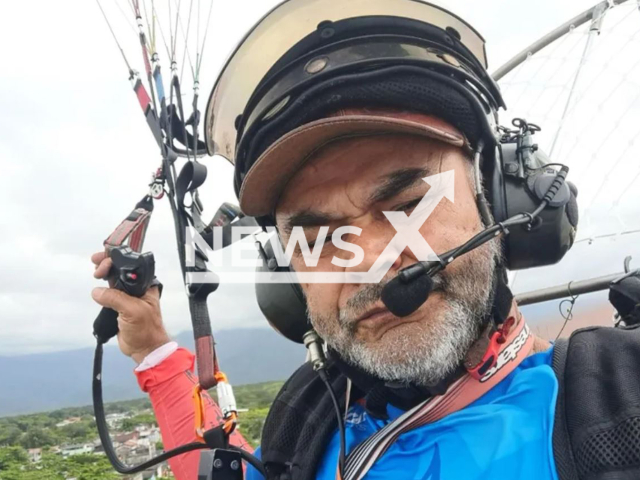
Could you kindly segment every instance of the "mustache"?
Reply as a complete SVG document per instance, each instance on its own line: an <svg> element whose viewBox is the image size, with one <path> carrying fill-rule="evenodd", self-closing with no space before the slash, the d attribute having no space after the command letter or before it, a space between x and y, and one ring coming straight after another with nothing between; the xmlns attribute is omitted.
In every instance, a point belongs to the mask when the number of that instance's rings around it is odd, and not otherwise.
<svg viewBox="0 0 640 480"><path fill-rule="evenodd" d="M350 298L347 302L345 308L340 310L339 319L339 323L343 328L354 329L355 325L355 320L369 310L380 301L383 289L396 276L391 276L376 284L367 284ZM443 271L432 276L433 283L433 287L432 291L439 291L446 294L450 284L447 274Z"/></svg>

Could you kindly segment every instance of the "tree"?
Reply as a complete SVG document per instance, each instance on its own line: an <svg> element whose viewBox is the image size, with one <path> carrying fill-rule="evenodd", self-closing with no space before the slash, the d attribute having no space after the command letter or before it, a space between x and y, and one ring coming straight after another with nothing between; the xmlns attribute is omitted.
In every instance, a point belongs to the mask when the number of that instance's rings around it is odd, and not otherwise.
<svg viewBox="0 0 640 480"><path fill-rule="evenodd" d="M266 416L269 410L268 408L260 408L262 409L251 410L248 412L239 413L238 425L238 429L242 434L250 445L254 446L254 447L260 444L262 428L263 428Z"/></svg>
<svg viewBox="0 0 640 480"><path fill-rule="evenodd" d="M157 420L153 414L139 414L129 419L124 419L121 424L121 428L124 430L129 431L140 425L151 426L157 425Z"/></svg>
<svg viewBox="0 0 640 480"><path fill-rule="evenodd" d="M20 465L24 464L28 462L28 457L27 453L23 448L19 447L0 447L0 471L8 470L11 466L16 464Z"/></svg>
<svg viewBox="0 0 640 480"><path fill-rule="evenodd" d="M55 443L55 436L47 429L33 427L23 434L19 441L20 445L26 449L35 448L39 448L54 445Z"/></svg>
<svg viewBox="0 0 640 480"><path fill-rule="evenodd" d="M73 456L65 459L58 455L50 454L43 455L42 461L37 465L29 463L27 454L21 447L9 447L0 449L0 480L63 480L69 478L74 478L78 480L116 480L120 478L113 470L106 457L90 454Z"/></svg>
<svg viewBox="0 0 640 480"><path fill-rule="evenodd" d="M85 421L80 422L64 426L65 427L60 428L60 432L61 436L73 443L78 443L87 440L91 437L95 436L95 430L92 432L90 427Z"/></svg>
<svg viewBox="0 0 640 480"><path fill-rule="evenodd" d="M65 461L67 470L70 477L76 478L79 480L113 480L119 478L108 461L106 457L90 454L83 454L70 457Z"/></svg>
<svg viewBox="0 0 640 480"><path fill-rule="evenodd" d="M14 425L8 425L0 427L0 446L13 446L17 444L19 440L22 435L22 431L18 427Z"/></svg>

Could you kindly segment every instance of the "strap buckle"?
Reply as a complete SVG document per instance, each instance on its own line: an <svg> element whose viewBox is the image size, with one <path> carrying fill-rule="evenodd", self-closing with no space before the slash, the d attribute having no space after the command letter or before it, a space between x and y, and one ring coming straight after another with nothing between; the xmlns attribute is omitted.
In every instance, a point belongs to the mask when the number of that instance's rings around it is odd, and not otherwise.
<svg viewBox="0 0 640 480"><path fill-rule="evenodd" d="M203 390L200 384L196 384L194 388L192 396L193 397L195 416L194 420L195 422L195 430L196 436L199 441L204 442L205 424L205 407L202 395Z"/></svg>
<svg viewBox="0 0 640 480"><path fill-rule="evenodd" d="M469 374L474 378L479 381L490 369L496 365L501 346L505 343L508 335L515 322L515 317L508 317L499 329L497 329L490 337L488 346L480 362L474 367L467 369Z"/></svg>
<svg viewBox="0 0 640 480"><path fill-rule="evenodd" d="M149 196L159 201L163 197L165 193L164 189L165 181L163 173L162 168L158 168L156 172L152 175L150 184L149 185Z"/></svg>
<svg viewBox="0 0 640 480"><path fill-rule="evenodd" d="M229 383L226 376L223 372L218 371L214 374L216 382L216 390L218 397L218 403L223 414L224 423L220 426L224 434L227 438L235 429L237 425L237 410L235 398L232 387ZM193 389L193 396L195 416L194 419L196 436L199 441L207 443L206 416L206 408L202 394L204 390L199 383Z"/></svg>

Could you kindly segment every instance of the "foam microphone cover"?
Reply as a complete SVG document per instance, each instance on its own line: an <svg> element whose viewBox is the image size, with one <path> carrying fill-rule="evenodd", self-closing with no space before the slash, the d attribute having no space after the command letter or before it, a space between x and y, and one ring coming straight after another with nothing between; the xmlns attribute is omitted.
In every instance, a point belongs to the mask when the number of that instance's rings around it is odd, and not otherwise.
<svg viewBox="0 0 640 480"><path fill-rule="evenodd" d="M392 314L399 317L404 317L413 313L423 305L427 300L429 295L433 288L434 284L432 279L429 275L423 274L409 283L405 283L398 277L394 278L384 287L381 297L382 301Z"/></svg>

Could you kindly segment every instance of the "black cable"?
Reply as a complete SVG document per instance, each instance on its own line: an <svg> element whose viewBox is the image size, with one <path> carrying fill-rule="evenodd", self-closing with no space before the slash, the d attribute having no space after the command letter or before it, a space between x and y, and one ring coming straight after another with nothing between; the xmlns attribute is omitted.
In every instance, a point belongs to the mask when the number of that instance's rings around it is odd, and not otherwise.
<svg viewBox="0 0 640 480"><path fill-rule="evenodd" d="M565 320L560 330L553 341L556 342L563 332L566 327L568 322L573 318L573 310L576 301L580 295L574 295L571 291L571 284L574 282L570 281L567 287L570 299L566 299L560 302L559 307L559 311L561 315ZM569 303L569 306L566 315L563 311L562 308L565 303Z"/></svg>
<svg viewBox="0 0 640 480"><path fill-rule="evenodd" d="M93 401L96 424L100 439L106 455L114 468L118 473L125 474L131 474L143 471L162 462L181 454L197 450L209 448L205 443L192 443L186 444L166 452L138 465L129 466L120 461L114 448L110 437L106 421L102 393L102 371L103 343L98 341L95 352L94 359L92 391L93 395Z"/></svg>
<svg viewBox="0 0 640 480"><path fill-rule="evenodd" d="M207 449L210 447L205 443L196 442L186 444L175 448L138 465L130 466L125 464L119 459L113 446L106 421L104 407L102 392L102 371L103 343L98 341L94 356L93 379L92 389L95 420L100 439L106 455L113 467L118 473L125 474L132 474L140 472L179 455L197 450ZM258 458L246 451L236 446L229 446L228 449L238 452L243 460L250 464L267 479L267 474L263 464Z"/></svg>
<svg viewBox="0 0 640 480"><path fill-rule="evenodd" d="M327 388L333 404L337 417L340 441L339 460L338 465L340 476L340 478L344 478L346 447L346 434L343 415L336 396L327 373L325 369L320 369L317 371L319 376Z"/></svg>
<svg viewBox="0 0 640 480"><path fill-rule="evenodd" d="M562 166L561 170L557 173L556 177L547 190L542 201L536 209L530 213L520 213L500 223L495 224L476 235L464 244L456 249L452 253L448 253L442 256L446 261L453 259L480 246L496 236L500 231L504 232L510 227L520 225L531 224L549 204L553 199L566 180L569 169L567 166Z"/></svg>
<svg viewBox="0 0 640 480"><path fill-rule="evenodd" d="M565 183L569 168L563 165L545 194L543 199L536 209L530 213L521 213L513 216L502 222L493 225L485 229L473 237L461 246L440 256L441 263L433 263L426 273L432 275L442 270L452 261L458 257L475 249L494 238L500 233L506 233L508 228L520 225L531 225L534 221L553 199L560 188ZM409 281L415 276L421 275L417 269L413 274L407 277L405 281Z"/></svg>

